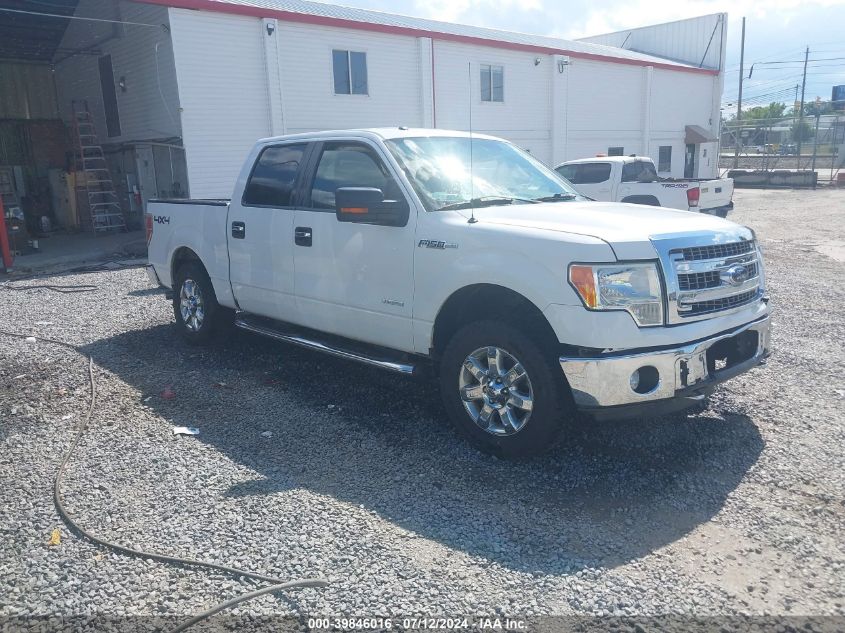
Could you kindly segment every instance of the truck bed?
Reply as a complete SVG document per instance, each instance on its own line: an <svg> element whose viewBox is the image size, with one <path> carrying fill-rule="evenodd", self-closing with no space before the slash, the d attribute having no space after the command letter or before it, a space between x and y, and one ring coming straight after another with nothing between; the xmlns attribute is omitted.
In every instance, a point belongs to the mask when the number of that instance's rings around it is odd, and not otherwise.
<svg viewBox="0 0 845 633"><path fill-rule="evenodd" d="M190 256L192 252L204 263L216 292L219 304L230 306L234 305L229 278L227 239L227 223L229 199L151 199L147 206L147 214L151 217L152 233L149 240L148 258L163 286L170 288L174 285L172 265L177 249L184 255Z"/></svg>
<svg viewBox="0 0 845 633"><path fill-rule="evenodd" d="M658 183L684 183L694 186L698 186L700 190L700 198L698 210L701 212L709 212L717 210L724 210L725 212L732 207L732 196L734 187L732 178L711 179L679 178L658 178Z"/></svg>

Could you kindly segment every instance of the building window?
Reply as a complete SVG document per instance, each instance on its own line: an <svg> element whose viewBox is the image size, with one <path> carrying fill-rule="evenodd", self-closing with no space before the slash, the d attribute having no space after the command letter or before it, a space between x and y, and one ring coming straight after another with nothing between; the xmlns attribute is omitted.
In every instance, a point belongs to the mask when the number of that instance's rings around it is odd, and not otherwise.
<svg viewBox="0 0 845 633"><path fill-rule="evenodd" d="M116 137L121 135L121 127L113 72L111 55L105 55L98 58L99 74L108 137Z"/></svg>
<svg viewBox="0 0 845 633"><path fill-rule="evenodd" d="M609 147L608 150L608 156L623 156L624 154L624 147Z"/></svg>
<svg viewBox="0 0 845 633"><path fill-rule="evenodd" d="M480 65L481 89L481 100L488 102L503 102L503 66L484 64Z"/></svg>
<svg viewBox="0 0 845 633"><path fill-rule="evenodd" d="M671 172L671 162L672 146L659 146L658 165L658 172Z"/></svg>
<svg viewBox="0 0 845 633"><path fill-rule="evenodd" d="M345 94L368 95L368 83L366 53L343 50L333 50L333 66L334 88L335 94Z"/></svg>

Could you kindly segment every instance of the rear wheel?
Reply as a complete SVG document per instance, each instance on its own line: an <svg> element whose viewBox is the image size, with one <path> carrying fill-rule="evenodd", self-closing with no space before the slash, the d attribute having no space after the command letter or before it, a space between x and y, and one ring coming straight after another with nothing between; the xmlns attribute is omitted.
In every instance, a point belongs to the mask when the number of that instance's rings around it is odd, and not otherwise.
<svg viewBox="0 0 845 633"><path fill-rule="evenodd" d="M482 321L469 324L456 332L445 348L440 365L440 388L445 407L456 426L479 449L508 459L525 459L541 454L553 446L571 410L564 395L565 386L559 369L531 338L507 323L495 321Z"/></svg>
<svg viewBox="0 0 845 633"><path fill-rule="evenodd" d="M190 344L205 344L227 321L227 309L219 305L212 284L204 267L198 261L189 261L179 267L175 276L173 306L177 327L183 338Z"/></svg>

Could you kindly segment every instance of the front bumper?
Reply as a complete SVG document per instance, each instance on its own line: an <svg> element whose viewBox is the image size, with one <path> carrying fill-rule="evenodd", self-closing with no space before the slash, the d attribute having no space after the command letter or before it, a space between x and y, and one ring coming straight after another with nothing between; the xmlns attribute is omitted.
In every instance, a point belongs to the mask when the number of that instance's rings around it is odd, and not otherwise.
<svg viewBox="0 0 845 633"><path fill-rule="evenodd" d="M571 388L575 403L579 409L605 417L629 417L637 411L666 410L691 406L712 390L715 385L740 374L762 363L771 352L770 315L727 332L680 346L597 357L559 357L560 364ZM640 373L645 376L654 376L653 385L646 381L647 392L640 393L631 387L631 377L634 371L651 368ZM618 410L619 416L609 415Z"/></svg>

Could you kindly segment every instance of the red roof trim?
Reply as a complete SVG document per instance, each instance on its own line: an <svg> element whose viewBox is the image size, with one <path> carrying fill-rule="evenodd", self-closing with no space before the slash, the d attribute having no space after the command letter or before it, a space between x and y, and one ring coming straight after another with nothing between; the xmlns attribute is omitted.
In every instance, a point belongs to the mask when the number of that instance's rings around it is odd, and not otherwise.
<svg viewBox="0 0 845 633"><path fill-rule="evenodd" d="M668 63L652 62L641 60L620 58L607 55L571 51L566 49L524 44L464 35L446 33L422 29L363 22L326 16L322 16L254 6L228 3L220 0L141 0L146 3L193 10L203 10L262 18L274 18L282 21L303 23L417 37L429 37L436 40L448 41L544 54L560 54L578 58L645 67L650 66L657 68L690 73L716 75L719 71L701 68L676 66Z"/></svg>

